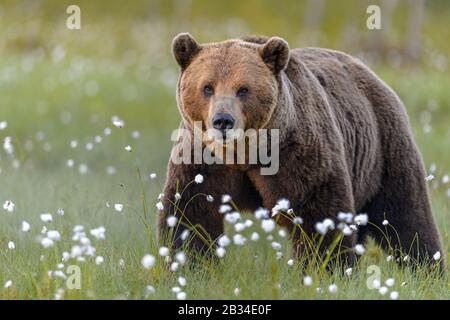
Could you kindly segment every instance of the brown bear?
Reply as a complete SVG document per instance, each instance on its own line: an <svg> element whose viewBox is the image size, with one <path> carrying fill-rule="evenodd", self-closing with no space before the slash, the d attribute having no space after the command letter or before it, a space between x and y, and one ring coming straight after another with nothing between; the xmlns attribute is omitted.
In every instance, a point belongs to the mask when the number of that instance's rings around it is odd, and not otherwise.
<svg viewBox="0 0 450 320"><path fill-rule="evenodd" d="M160 236L167 240L170 229L170 239L176 248L183 243L185 226L195 226L197 231L190 244L192 248L202 251L224 232L223 214L219 213L220 197L225 194L230 195L239 210L254 210L260 207L273 208L279 199L288 199L293 212L303 218L302 230L307 234L314 234L316 223L327 218L335 220L338 212L367 213L370 223L360 227L358 231L343 238L341 246L352 249L369 235L386 247L402 250L420 261L432 261L432 255L443 250L433 217L426 185L424 165L412 134L405 108L396 94L366 66L354 57L334 50L315 48L290 49L286 41L278 37L251 37L215 43L199 44L186 32L173 39L173 53L181 69L176 96L182 119L181 127L192 133L195 129L194 123L201 123L200 130L215 128L226 135L227 130L235 128L279 129L279 168L275 175L262 175L258 164L247 165L209 164L174 164L170 160L159 219ZM293 231L294 251L301 256L305 246L299 232ZM176 215L180 224L175 230L168 227L166 219L169 215ZM326 248L336 233L337 229L326 233L322 247ZM354 255L352 250L343 250L346 263L352 263ZM294 225L286 219L277 220L292 231ZM191 183L199 173L204 177L203 183ZM184 189L183 194L175 202L174 195ZM389 228L382 224L385 219L389 221Z"/></svg>

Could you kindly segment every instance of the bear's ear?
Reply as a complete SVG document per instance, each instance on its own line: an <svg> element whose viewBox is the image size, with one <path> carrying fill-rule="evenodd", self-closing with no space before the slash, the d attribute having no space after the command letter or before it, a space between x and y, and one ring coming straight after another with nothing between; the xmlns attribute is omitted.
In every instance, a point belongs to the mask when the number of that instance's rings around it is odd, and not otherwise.
<svg viewBox="0 0 450 320"><path fill-rule="evenodd" d="M172 48L173 54L176 60L182 69L183 70L188 66L192 58L200 51L201 47L189 33L179 33L173 40L172 44Z"/></svg>
<svg viewBox="0 0 450 320"><path fill-rule="evenodd" d="M259 52L263 60L272 71L276 74L285 69L289 61L290 53L289 45L284 39L277 37L272 37L263 45L259 48Z"/></svg>

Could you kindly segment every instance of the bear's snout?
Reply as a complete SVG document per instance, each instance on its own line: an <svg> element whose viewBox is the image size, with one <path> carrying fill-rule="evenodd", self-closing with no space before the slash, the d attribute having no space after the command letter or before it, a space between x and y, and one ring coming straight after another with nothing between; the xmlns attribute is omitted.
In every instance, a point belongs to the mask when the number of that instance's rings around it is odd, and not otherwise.
<svg viewBox="0 0 450 320"><path fill-rule="evenodd" d="M233 116L227 113L217 113L212 119L212 124L214 129L219 130L222 134L225 139L226 136L226 131L234 128L235 122L236 122Z"/></svg>

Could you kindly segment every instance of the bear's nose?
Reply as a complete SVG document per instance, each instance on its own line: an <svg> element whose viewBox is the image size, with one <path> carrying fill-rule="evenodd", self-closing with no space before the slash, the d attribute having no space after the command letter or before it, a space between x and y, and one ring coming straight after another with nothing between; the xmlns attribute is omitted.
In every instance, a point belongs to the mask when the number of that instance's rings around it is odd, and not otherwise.
<svg viewBox="0 0 450 320"><path fill-rule="evenodd" d="M221 131L223 132L221 133L225 133L225 130L228 130L233 128L235 123L235 119L229 114L225 113L218 113L213 117L212 122L214 128Z"/></svg>

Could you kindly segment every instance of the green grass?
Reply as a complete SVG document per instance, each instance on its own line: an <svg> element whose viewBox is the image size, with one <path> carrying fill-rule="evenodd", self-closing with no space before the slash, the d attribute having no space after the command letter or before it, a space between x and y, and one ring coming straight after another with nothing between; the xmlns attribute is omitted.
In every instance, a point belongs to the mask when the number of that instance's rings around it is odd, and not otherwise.
<svg viewBox="0 0 450 320"><path fill-rule="evenodd" d="M189 299L353 299L389 299L389 294L382 296L376 290L367 289L368 267L374 265L380 267L382 283L389 278L395 278L395 284L389 291L399 291L399 299L450 299L449 275L441 276L420 268L415 273L386 260L387 254L370 241L367 250L349 277L340 272L322 272L312 266L305 270L286 264L291 257L290 241L273 232L274 239L283 245L283 257L279 260L257 221L244 235L256 230L262 237L257 243L249 241L242 248L231 244L223 260L187 264L174 273L160 257L153 269L145 270L140 262L145 253L157 255L155 202L164 182L166 165L171 145L169 137L180 121L174 98L176 67L169 55L169 45L172 32L167 26L152 26L151 33L143 21L137 21L135 26L119 15L116 21L105 19L97 21L87 14L86 33L76 34L54 26L64 22L62 18L51 23L43 23L38 11L27 23L37 23L40 31L33 35L32 31L18 28L16 34L4 31L5 41L0 48L0 120L8 121L8 127L0 133L0 143L7 135L13 138L14 155L10 156L0 149L0 203L11 199L16 205L15 213L8 213L0 207L0 299L53 299L59 288L65 288L64 299L103 299L123 298L134 299L175 299L172 287L177 286L177 277L181 275L187 279L185 290ZM450 113L449 76L427 65L412 70L396 69L381 65L374 68L380 76L395 89L407 107L416 141L422 151L428 172L434 174L435 179L429 183L434 213L445 247L443 254L448 262L450 242L450 184L442 184L442 176L450 174ZM104 263L97 265L94 257L87 257L85 262L71 260L64 265L63 272L72 263L81 267L81 290L67 290L65 280L48 277L48 270L56 270L62 254L73 246L72 230L75 225L83 225L98 255L104 257ZM61 233L62 238L53 248L43 249L38 240L44 225ZM52 51L60 43L67 53L61 62L51 62ZM97 240L89 234L89 230L100 226L106 227L106 240ZM115 114L126 121L123 129L113 128L110 120ZM38 216L45 212L53 213L54 221L45 225ZM13 20L20 14L14 11L13 16L2 15L1 23L17 25ZM104 139L90 151L86 150L85 144L93 141L98 134ZM123 203L126 207L120 214L106 204ZM31 224L31 230L25 233L20 230L23 219ZM313 286L303 286L304 275L313 277ZM86 164L90 169L83 175L77 171L80 164ZM268 33L256 24L250 33ZM339 288L336 293L328 293L328 286L333 283ZM147 284L156 288L155 294L146 295ZM219 38L228 36L226 25L222 25ZM114 176L107 173L107 166L112 166L118 171ZM73 159L76 165L69 169L66 164L68 159ZM106 127L112 128L112 134L106 137L103 132ZM134 130L140 131L140 139L131 138ZM69 146L72 140L78 140L78 147L73 149ZM134 148L131 153L123 150L128 143ZM57 216L58 207L65 210L65 216ZM159 174L156 180L148 179L151 172ZM8 249L8 241L15 242L15 250ZM148 43L149 32L154 37L150 47ZM12 284L8 289L2 286L10 279ZM235 288L240 288L240 296L234 294ZM206 40L213 36L204 31ZM433 129L428 132L423 128L428 125ZM243 217L253 219L250 212ZM144 211L149 213L143 223Z"/></svg>

